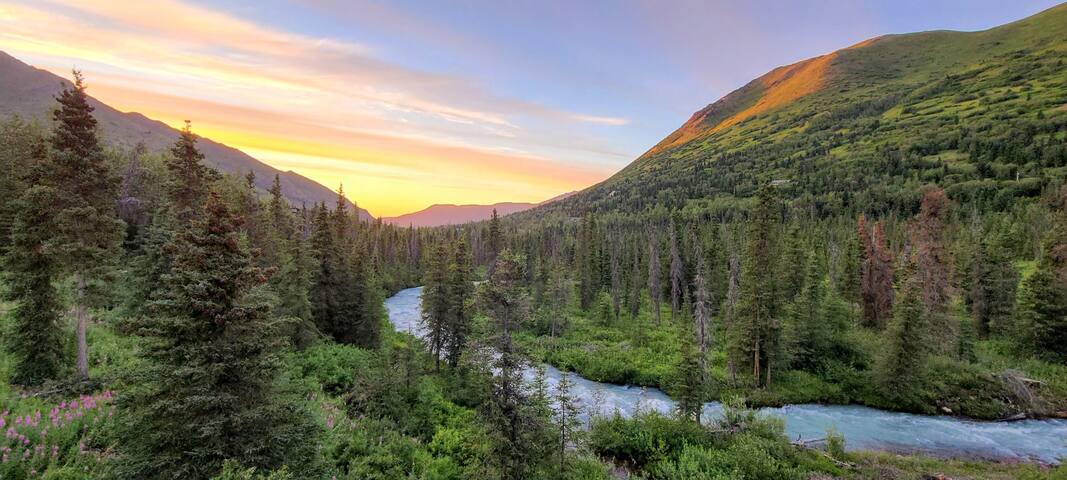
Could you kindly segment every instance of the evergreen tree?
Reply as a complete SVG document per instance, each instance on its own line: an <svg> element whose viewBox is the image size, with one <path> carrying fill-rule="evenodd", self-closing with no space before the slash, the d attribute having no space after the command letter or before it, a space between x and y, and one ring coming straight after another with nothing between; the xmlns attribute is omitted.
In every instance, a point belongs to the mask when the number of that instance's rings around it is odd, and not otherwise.
<svg viewBox="0 0 1067 480"><path fill-rule="evenodd" d="M553 338L562 333L564 327L566 323L566 318L567 308L571 301L572 288L561 265L556 265L552 269L549 275L546 296L546 300L550 317L549 333Z"/></svg>
<svg viewBox="0 0 1067 480"><path fill-rule="evenodd" d="M814 255L809 254L806 262L805 274L800 293L788 307L788 351L793 368L818 373L828 360L832 360L841 353L842 338L847 327L847 319L844 306L840 298L827 288L827 282Z"/></svg>
<svg viewBox="0 0 1067 480"><path fill-rule="evenodd" d="M676 327L679 333L680 358L675 370L675 398L677 402L677 409L680 416L686 419L699 423L703 404L707 374L704 366L703 357L696 342L697 333L694 322L683 321ZM682 315L689 317L688 308L686 308Z"/></svg>
<svg viewBox="0 0 1067 480"><path fill-rule="evenodd" d="M502 235L499 216L495 208L494 208L491 215L488 228L488 237L486 242L487 252L487 263L492 271L496 259L499 254L502 247Z"/></svg>
<svg viewBox="0 0 1067 480"><path fill-rule="evenodd" d="M677 226L672 218L669 230L670 258L670 286L672 322L674 322L681 308L683 299L683 293L686 288L684 277L684 268L679 249L677 234Z"/></svg>
<svg viewBox="0 0 1067 480"><path fill-rule="evenodd" d="M983 235L979 233L980 239L974 244L974 252L969 264L967 298L975 323L977 337L986 338L991 334L1004 335L1012 332L1011 321L1014 311L1019 279L1019 272L1012 263L1001 237L992 235Z"/></svg>
<svg viewBox="0 0 1067 480"><path fill-rule="evenodd" d="M761 189L756 207L750 220L740 281L740 292L736 315L731 324L730 341L730 350L736 364L748 367L752 373L754 385L758 387L768 387L771 383L772 368L779 348L781 326L779 298L781 298L775 281L777 262L775 256L777 249L775 230L776 222L776 198L774 187L768 185Z"/></svg>
<svg viewBox="0 0 1067 480"><path fill-rule="evenodd" d="M313 211L313 226L310 244L315 256L311 278L310 301L312 308L312 317L317 329L339 341L350 337L346 332L347 320L343 311L345 290L350 279L347 273L348 266L345 262L335 236L329 213L325 206L320 204Z"/></svg>
<svg viewBox="0 0 1067 480"><path fill-rule="evenodd" d="M297 239L292 241L288 254L284 258L282 266L270 279L270 283L278 298L276 313L278 317L288 319L289 323L288 333L291 343L300 351L311 345L320 334L314 323L314 318L310 295L311 278L310 259L305 251L305 244Z"/></svg>
<svg viewBox="0 0 1067 480"><path fill-rule="evenodd" d="M473 281L474 277L472 261L467 243L461 239L455 242L452 253L452 259L448 273L448 290L447 295L448 305L447 320L445 325L444 342L448 364L454 368L459 365L459 360L467 345L467 340L470 334L473 310L472 299L474 291Z"/></svg>
<svg viewBox="0 0 1067 480"><path fill-rule="evenodd" d="M170 270L170 259L163 251L164 247L172 241L174 233L186 229L200 212L211 184L217 174L203 164L204 156L196 146L198 138L191 130L191 123L187 120L183 129L164 162L169 175L165 183L168 202L167 206L160 206L142 232L133 260L129 280L130 290L127 311L135 316L144 315L147 301L151 299L162 286L162 277Z"/></svg>
<svg viewBox="0 0 1067 480"><path fill-rule="evenodd" d="M597 298L594 317L601 326L611 326L615 317L611 297L607 292L601 291Z"/></svg>
<svg viewBox="0 0 1067 480"><path fill-rule="evenodd" d="M382 322L384 316L383 303L380 288L375 276L374 262L371 255L363 244L356 244L353 249L351 269L353 273L347 291L346 309L353 325L355 338L350 342L362 348L374 349L380 345Z"/></svg>
<svg viewBox="0 0 1067 480"><path fill-rule="evenodd" d="M712 319L714 302L710 297L705 279L703 262L701 262L694 280L694 330L695 340L698 350L701 370L706 372L706 365L707 355L711 348L712 337Z"/></svg>
<svg viewBox="0 0 1067 480"><path fill-rule="evenodd" d="M559 434L558 453L560 464L560 473L564 474L566 470L566 452L567 446L576 443L581 433L581 424L577 417L579 409L578 399L573 396L572 391L574 384L568 372L562 372L556 387L554 396L555 404L555 414L556 428Z"/></svg>
<svg viewBox="0 0 1067 480"><path fill-rule="evenodd" d="M204 156L196 146L198 136L191 131L191 123L187 120L178 140L171 149L171 154L166 160L166 166L171 175L168 185L168 190L171 203L171 210L176 218L184 222L188 222L197 215L206 198L214 177L208 167L203 164Z"/></svg>
<svg viewBox="0 0 1067 480"><path fill-rule="evenodd" d="M594 223L595 221L590 213L583 218L579 229L576 248L576 257L579 297L580 306L584 310L589 310L594 304L598 290L597 281Z"/></svg>
<svg viewBox="0 0 1067 480"><path fill-rule="evenodd" d="M4 255L10 242L10 235L19 209L18 200L31 183L27 183L27 175L46 159L46 140L35 124L28 124L16 117L8 121L0 121L0 172L9 172L0 176L0 256Z"/></svg>
<svg viewBox="0 0 1067 480"><path fill-rule="evenodd" d="M862 301L861 277L862 273L864 258L864 252L855 236L848 236L844 243L841 256L841 271L840 278L838 282L838 290L842 298L851 305L858 304Z"/></svg>
<svg viewBox="0 0 1067 480"><path fill-rule="evenodd" d="M804 285L806 272L805 268L808 264L807 253L809 249L803 243L798 225L793 223L785 236L781 259L780 278L783 301L793 301L800 293Z"/></svg>
<svg viewBox="0 0 1067 480"><path fill-rule="evenodd" d="M658 326L661 322L661 301L662 297L660 283L660 256L655 231L652 229L649 230L649 257L648 288L651 305Z"/></svg>
<svg viewBox="0 0 1067 480"><path fill-rule="evenodd" d="M269 192L270 198L268 205L268 209L270 220L274 230L279 237L284 240L292 239L293 234L293 226L292 217L289 210L289 205L283 195L280 183L280 176L276 174Z"/></svg>
<svg viewBox="0 0 1067 480"><path fill-rule="evenodd" d="M610 291L613 314L613 320L617 321L619 318L622 304L623 288L623 281L619 257L618 248L613 247L610 251Z"/></svg>
<svg viewBox="0 0 1067 480"><path fill-rule="evenodd" d="M45 181L54 185L55 191L53 233L46 246L49 253L56 256L57 264L73 276L75 288L71 308L76 319L77 345L77 374L83 379L89 377L87 331L89 323L92 284L107 274L119 252L125 226L117 217L115 210L118 182L108 169L103 150L97 137L96 125L81 74L75 70L73 86L63 90L57 98L60 107L54 112L55 125L52 134L52 171Z"/></svg>
<svg viewBox="0 0 1067 480"><path fill-rule="evenodd" d="M523 258L505 250L498 255L495 268L489 279L479 290L479 304L495 325L498 357L494 364L496 372L493 378L492 392L487 407L487 419L495 434L493 443L494 453L503 477L511 479L529 478L540 461L545 444L541 443L545 430L544 419L538 417L523 386L522 373L523 360L513 345L513 334L529 315L529 297L523 286L525 276Z"/></svg>
<svg viewBox="0 0 1067 480"><path fill-rule="evenodd" d="M58 267L52 257L43 248L52 235L53 207L57 194L56 189L44 183L42 177L50 173L51 167L42 144L32 154L32 163L24 180L29 186L11 205L14 215L10 233L10 244L3 258L3 279L7 287L4 298L16 303L10 313L11 324L5 332L3 345L12 356L10 381L15 384L34 385L59 376L63 362L63 333L60 323L61 305L59 295L53 283L58 273Z"/></svg>
<svg viewBox="0 0 1067 480"><path fill-rule="evenodd" d="M116 475L126 478L164 477L175 478L209 478L220 470L225 459L233 459L250 466L271 469L287 463L299 470L308 467L315 455L314 429L310 414L300 409L276 385L279 369L278 351L282 341L275 322L270 319L269 306L258 293L264 276L252 262L251 254L237 241L240 220L232 215L217 194L211 193L200 217L189 229L178 234L166 250L173 258L173 268L164 278L165 289L150 306L151 315L140 319L137 330L146 343L140 352L146 364L133 378L137 386L127 399L131 417L125 433L118 437L121 443Z"/></svg>
<svg viewBox="0 0 1067 480"><path fill-rule="evenodd" d="M875 368L875 377L884 395L905 404L915 404L914 396L918 390L928 350L928 330L922 296L923 283L920 275L916 274L914 265L909 263L896 300L892 321L885 332L885 348Z"/></svg>
<svg viewBox="0 0 1067 480"><path fill-rule="evenodd" d="M1064 347L1067 343L1067 280L1058 274L1064 271L1067 260L1062 254L1067 247L1067 224L1061 217L1049 232L1044 243L1044 254L1035 271L1023 281L1019 302L1019 326L1025 329L1025 338L1037 354L1054 361L1067 364L1067 351Z"/></svg>
<svg viewBox="0 0 1067 480"><path fill-rule="evenodd" d="M639 245L635 245L632 255L632 266L631 273L628 279L629 287L629 294L627 298L627 302L630 318L636 320L640 312L641 304L642 279L641 275L642 271L640 257L640 249Z"/></svg>
<svg viewBox="0 0 1067 480"><path fill-rule="evenodd" d="M443 347L445 342L449 311L452 306L452 302L449 281L450 259L444 243L439 241L430 252L429 264L423 284L421 299L421 326L424 333L424 338L429 342L430 352L435 362L435 370L439 370Z"/></svg>

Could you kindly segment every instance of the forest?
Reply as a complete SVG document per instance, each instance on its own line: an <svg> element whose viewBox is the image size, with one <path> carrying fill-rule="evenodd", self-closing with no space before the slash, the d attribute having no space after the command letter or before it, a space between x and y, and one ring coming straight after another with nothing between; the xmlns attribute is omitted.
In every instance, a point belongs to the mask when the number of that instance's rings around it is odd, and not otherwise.
<svg viewBox="0 0 1067 480"><path fill-rule="evenodd" d="M756 407L800 403L863 404L883 409L984 419L1063 416L1067 405L1067 191L1061 179L1044 181L1035 194L1004 204L977 202L929 182L907 192L909 201L879 214L816 211L790 193L790 182L765 182L743 207L700 213L663 204L629 213L588 209L583 213L522 214L458 227L400 228L358 218L339 187L336 205L289 205L277 183L267 192L256 191L253 178L223 174L206 165L190 123L168 152L113 148L102 144L79 71L59 97L51 125L12 119L0 125L0 180L3 347L0 354L0 478L437 479L488 478L523 479L917 478L936 473L994 478L1063 478L1064 467L846 450L845 439L831 430L817 446L790 441L779 419L757 413ZM528 380L522 372L542 361L591 380L662 388L678 401L672 414L586 415L589 399L576 397L568 375L551 387L541 371ZM422 285L420 336L393 331L382 304L386 296ZM722 401L722 415L702 416L704 401ZM1060 123L1053 141L1063 147Z"/></svg>

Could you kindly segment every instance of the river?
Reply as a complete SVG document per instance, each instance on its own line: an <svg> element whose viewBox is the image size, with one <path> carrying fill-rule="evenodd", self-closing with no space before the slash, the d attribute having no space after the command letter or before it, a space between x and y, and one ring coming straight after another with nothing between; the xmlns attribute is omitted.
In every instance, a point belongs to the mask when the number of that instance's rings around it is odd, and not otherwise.
<svg viewBox="0 0 1067 480"><path fill-rule="evenodd" d="M1007 461L1036 461L1046 463L1058 463L1067 457L1067 420L1051 419L1008 422L986 422L943 416L932 416L885 411L856 405L799 404L759 410L764 414L778 416L784 420L786 433L793 439L812 439L824 437L827 429L832 427L844 436L848 450L884 450L902 453L919 453L952 458L977 458ZM574 395L582 400L584 421L591 412L629 415L638 410L653 409L662 412L671 412L675 402L658 389L623 386L592 381L571 373ZM421 288L411 288L399 292L385 302L390 321L397 330L419 335L420 303ZM544 366L549 387L554 387L562 373L549 364ZM722 408L716 401L704 406L704 418L714 418ZM531 379L535 371L531 368L524 373Z"/></svg>

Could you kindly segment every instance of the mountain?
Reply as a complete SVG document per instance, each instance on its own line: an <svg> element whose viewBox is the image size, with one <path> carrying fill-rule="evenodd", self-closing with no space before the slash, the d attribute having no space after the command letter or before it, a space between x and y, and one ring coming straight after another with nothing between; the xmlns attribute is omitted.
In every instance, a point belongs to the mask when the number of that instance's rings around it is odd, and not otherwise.
<svg viewBox="0 0 1067 480"><path fill-rule="evenodd" d="M837 51L772 70L693 114L688 121L614 176L571 197L521 214L522 219L558 212L571 217L590 211L640 212L648 208L682 209L712 216L747 206L760 185L773 181L782 195L817 215L915 209L922 184L939 184L954 200L996 209L1009 208L1013 197L1034 197L1049 183L1067 178L1067 3L1019 21L979 32L934 31L877 37Z"/></svg>
<svg viewBox="0 0 1067 480"><path fill-rule="evenodd" d="M23 118L50 122L49 115L55 105L54 97L71 82L49 72L32 67L5 53L0 51L0 118L18 115ZM250 170L255 173L257 188L266 191L278 173L284 194L293 205L312 204L322 202L332 205L336 202L336 193L328 188L291 171L282 172L236 149L202 137L198 144L208 163L225 172L243 176ZM95 99L90 98L103 138L112 145L130 147L142 142L149 151L162 151L168 149L178 137L179 132L163 123L133 112L121 112ZM365 219L373 218L366 210L360 209L360 216Z"/></svg>
<svg viewBox="0 0 1067 480"><path fill-rule="evenodd" d="M436 204L419 211L394 217L383 217L382 221L389 224L402 226L429 227L461 224L490 219L494 208L501 217L526 210L568 197L577 192L568 192L539 203L511 202L504 202L488 205L466 204L468 205Z"/></svg>

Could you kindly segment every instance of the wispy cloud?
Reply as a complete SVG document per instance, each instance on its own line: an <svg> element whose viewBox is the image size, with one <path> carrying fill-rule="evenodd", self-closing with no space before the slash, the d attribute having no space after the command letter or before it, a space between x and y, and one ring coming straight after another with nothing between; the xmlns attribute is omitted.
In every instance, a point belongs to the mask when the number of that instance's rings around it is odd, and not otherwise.
<svg viewBox="0 0 1067 480"><path fill-rule="evenodd" d="M0 48L59 74L76 65L86 70L93 94L123 109L136 110L172 123L191 117L204 134L233 145L255 150L267 161L285 164L326 184L379 182L382 172L397 165L409 173L419 169L455 173L441 177L462 187L465 175L501 182L510 196L483 200L533 199L590 184L608 175L607 169L580 165L603 163L610 144L592 141L560 124L614 126L627 124L625 119L556 109L523 99L501 95L472 78L412 68L382 57L372 46L346 40L322 38L283 31L202 6L174 0L146 2L92 2L77 0L45 0L0 4ZM375 213L394 214L411 196L420 201L470 202L480 195L469 188L448 188L447 198L431 198L412 181L404 188L380 192L378 197L357 199ZM333 169L313 168L307 158L329 159ZM345 162L376 168L342 169Z"/></svg>

